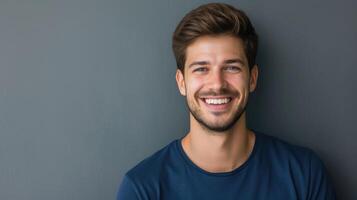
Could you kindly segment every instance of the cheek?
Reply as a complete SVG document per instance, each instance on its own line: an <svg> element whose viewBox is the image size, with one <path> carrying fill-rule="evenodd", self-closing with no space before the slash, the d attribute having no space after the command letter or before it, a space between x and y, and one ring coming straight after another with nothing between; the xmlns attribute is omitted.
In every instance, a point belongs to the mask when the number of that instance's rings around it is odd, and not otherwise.
<svg viewBox="0 0 357 200"><path fill-rule="evenodd" d="M199 91L203 84L203 82L201 80L197 79L191 79L187 81L186 86L187 91L188 95L192 96Z"/></svg>
<svg viewBox="0 0 357 200"><path fill-rule="evenodd" d="M239 93L240 94L240 98L241 100L245 98L249 93L249 81L245 79L240 77L240 78L235 77L235 78L229 80L229 88L234 91Z"/></svg>
<svg viewBox="0 0 357 200"><path fill-rule="evenodd" d="M248 89L248 80L245 79L240 77L235 77L228 79L229 85L237 90L239 90L241 92L245 91L244 90Z"/></svg>
<svg viewBox="0 0 357 200"><path fill-rule="evenodd" d="M249 83L249 78L248 74L242 73L238 74L236 76L228 77L227 80L228 81L233 85L238 86L236 87L243 88L248 87Z"/></svg>

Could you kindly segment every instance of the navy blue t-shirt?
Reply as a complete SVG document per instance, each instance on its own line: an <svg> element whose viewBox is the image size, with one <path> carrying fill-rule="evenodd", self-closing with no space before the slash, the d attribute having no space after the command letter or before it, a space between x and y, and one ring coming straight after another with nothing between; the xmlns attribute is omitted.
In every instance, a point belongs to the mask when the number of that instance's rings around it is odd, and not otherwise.
<svg viewBox="0 0 357 200"><path fill-rule="evenodd" d="M126 173L120 186L117 196L117 200L236 200L329 200L336 199L333 189L328 177L324 166L320 159L309 149L292 145L273 137L260 133L255 132L256 141L252 152L247 161L242 165L231 172L213 173L203 170L192 162L185 153L181 144L182 139L174 141L156 153L141 162Z"/></svg>

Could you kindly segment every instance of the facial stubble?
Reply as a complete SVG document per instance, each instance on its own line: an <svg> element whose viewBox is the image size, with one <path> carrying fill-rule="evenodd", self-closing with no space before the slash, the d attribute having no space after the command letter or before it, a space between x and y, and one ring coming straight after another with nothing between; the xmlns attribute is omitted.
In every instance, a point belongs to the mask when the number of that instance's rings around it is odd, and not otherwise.
<svg viewBox="0 0 357 200"><path fill-rule="evenodd" d="M246 105L243 99L242 104L239 105L239 106L232 119L226 123L225 123L221 125L212 125L205 121L200 115L203 115L198 113L201 111L198 108L197 110L191 107L189 103L188 96L186 96L186 104L189 110L192 115L203 129L205 129L209 132L222 133L226 132L234 126L241 117L243 113L244 113L246 109ZM239 92L235 97L239 99L241 98L241 94ZM215 117L219 117L222 113L213 113L212 114L217 116ZM197 96L196 99L198 99ZM248 96L247 99L248 101Z"/></svg>

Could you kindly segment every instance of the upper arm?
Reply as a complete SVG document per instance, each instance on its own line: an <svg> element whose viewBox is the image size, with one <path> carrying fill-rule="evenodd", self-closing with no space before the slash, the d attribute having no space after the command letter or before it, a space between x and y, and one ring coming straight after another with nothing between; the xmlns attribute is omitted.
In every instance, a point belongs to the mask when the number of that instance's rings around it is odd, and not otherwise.
<svg viewBox="0 0 357 200"><path fill-rule="evenodd" d="M119 188L117 196L117 200L140 200L139 195L138 197L137 189L135 185L130 178L126 175L125 175Z"/></svg>
<svg viewBox="0 0 357 200"><path fill-rule="evenodd" d="M332 183L329 176L327 171L323 163L320 159L315 153L311 152L310 155L310 161L309 180L308 191L308 195L307 199L310 200L335 200L336 198L335 192L333 188Z"/></svg>

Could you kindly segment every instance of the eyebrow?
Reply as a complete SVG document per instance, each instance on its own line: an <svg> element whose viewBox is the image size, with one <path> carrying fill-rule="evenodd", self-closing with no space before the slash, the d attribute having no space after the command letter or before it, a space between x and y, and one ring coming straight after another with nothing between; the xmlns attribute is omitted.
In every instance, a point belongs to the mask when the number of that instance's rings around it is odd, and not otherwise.
<svg viewBox="0 0 357 200"><path fill-rule="evenodd" d="M223 64L227 64L238 63L244 65L244 63L241 59L237 58L233 59L229 59L224 61ZM191 63L188 68L189 68L195 65L207 65L210 63L207 61L196 61L192 63Z"/></svg>

